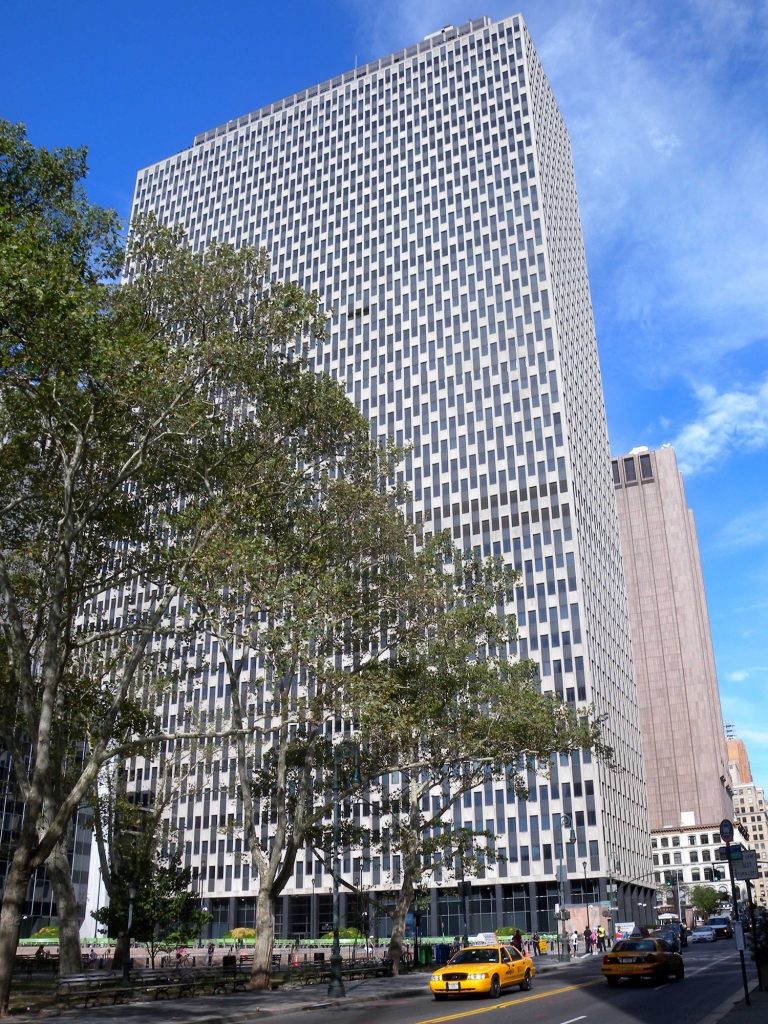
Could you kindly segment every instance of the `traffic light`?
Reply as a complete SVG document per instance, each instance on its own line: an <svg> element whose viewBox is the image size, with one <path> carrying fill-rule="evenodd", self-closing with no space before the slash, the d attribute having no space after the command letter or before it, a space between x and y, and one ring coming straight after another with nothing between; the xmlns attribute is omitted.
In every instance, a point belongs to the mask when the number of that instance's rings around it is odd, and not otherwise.
<svg viewBox="0 0 768 1024"><path fill-rule="evenodd" d="M713 867L712 871L713 873L713 881L720 881L725 879L725 867Z"/></svg>

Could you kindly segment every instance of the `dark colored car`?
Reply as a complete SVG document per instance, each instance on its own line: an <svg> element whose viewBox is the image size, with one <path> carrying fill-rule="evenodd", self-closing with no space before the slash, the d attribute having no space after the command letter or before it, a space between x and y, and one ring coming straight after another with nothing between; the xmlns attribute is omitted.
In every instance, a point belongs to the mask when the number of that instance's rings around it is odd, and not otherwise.
<svg viewBox="0 0 768 1024"><path fill-rule="evenodd" d="M718 938L733 938L733 926L730 918L723 916L711 916L707 922L707 926L713 928Z"/></svg>
<svg viewBox="0 0 768 1024"><path fill-rule="evenodd" d="M655 939L661 940L668 944L674 952L679 953L681 947L679 937L679 933L677 933L671 928L661 928L650 933L649 937Z"/></svg>

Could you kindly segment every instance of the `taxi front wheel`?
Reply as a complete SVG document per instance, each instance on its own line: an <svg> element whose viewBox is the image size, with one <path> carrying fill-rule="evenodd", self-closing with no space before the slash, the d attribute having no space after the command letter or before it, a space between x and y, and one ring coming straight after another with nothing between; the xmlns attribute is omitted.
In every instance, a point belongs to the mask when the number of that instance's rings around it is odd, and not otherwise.
<svg viewBox="0 0 768 1024"><path fill-rule="evenodd" d="M492 978L490 988L490 998L498 998L500 994L500 984L499 977L495 974Z"/></svg>
<svg viewBox="0 0 768 1024"><path fill-rule="evenodd" d="M531 976L529 971L526 971L523 979L520 985L520 991L527 991L531 989Z"/></svg>

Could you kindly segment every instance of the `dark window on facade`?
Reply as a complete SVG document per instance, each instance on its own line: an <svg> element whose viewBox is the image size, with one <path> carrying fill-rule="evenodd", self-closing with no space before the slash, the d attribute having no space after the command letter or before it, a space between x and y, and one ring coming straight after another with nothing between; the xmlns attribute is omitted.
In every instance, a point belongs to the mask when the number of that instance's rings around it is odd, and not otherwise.
<svg viewBox="0 0 768 1024"><path fill-rule="evenodd" d="M634 458L624 458L624 475L626 483L634 483L637 479Z"/></svg>
<svg viewBox="0 0 768 1024"><path fill-rule="evenodd" d="M641 479L645 480L652 479L653 477L651 458L650 454L640 455L640 469Z"/></svg>
<svg viewBox="0 0 768 1024"><path fill-rule="evenodd" d="M621 484L619 467L618 460L612 460L613 481L615 485Z"/></svg>

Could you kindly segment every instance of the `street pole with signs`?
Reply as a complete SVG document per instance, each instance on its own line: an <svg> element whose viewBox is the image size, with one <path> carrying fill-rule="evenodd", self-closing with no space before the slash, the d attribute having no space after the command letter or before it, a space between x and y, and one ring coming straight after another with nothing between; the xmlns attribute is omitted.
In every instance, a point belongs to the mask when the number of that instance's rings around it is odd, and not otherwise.
<svg viewBox="0 0 768 1024"><path fill-rule="evenodd" d="M729 819L723 819L720 824L720 836L724 843L730 879L734 921L734 930L737 936L737 943L739 950L741 969L746 1005L751 1006L748 984L744 951L743 933L738 910L738 897L735 879L731 846L734 835L734 825Z"/></svg>

